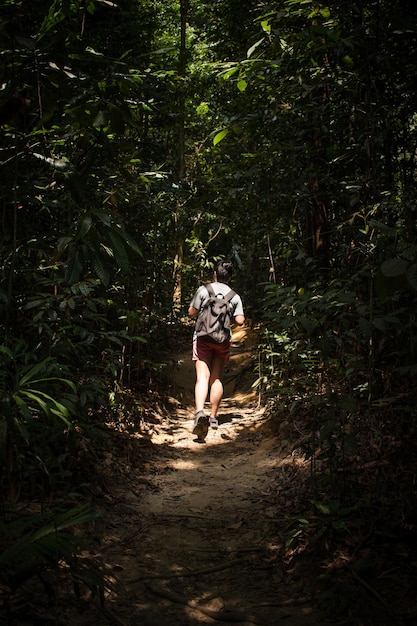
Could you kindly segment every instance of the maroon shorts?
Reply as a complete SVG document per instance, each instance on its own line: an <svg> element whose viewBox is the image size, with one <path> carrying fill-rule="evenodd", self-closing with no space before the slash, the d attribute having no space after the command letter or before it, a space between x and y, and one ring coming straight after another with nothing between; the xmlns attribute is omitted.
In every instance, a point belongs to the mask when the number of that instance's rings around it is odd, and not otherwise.
<svg viewBox="0 0 417 626"><path fill-rule="evenodd" d="M229 360L230 352L230 341L226 341L222 343L217 343L203 337L196 337L193 342L193 353L192 360L195 361L200 360L206 362L209 366L213 357L218 356L222 358L226 364Z"/></svg>

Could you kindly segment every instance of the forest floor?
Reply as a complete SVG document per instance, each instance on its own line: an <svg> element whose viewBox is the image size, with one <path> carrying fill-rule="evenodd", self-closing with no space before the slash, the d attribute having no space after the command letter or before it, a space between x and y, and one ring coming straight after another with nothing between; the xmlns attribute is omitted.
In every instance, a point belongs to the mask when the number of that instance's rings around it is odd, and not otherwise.
<svg viewBox="0 0 417 626"><path fill-rule="evenodd" d="M337 620L324 616L317 598L320 562L297 557L286 545L304 494L310 471L309 464L292 442L271 434L266 415L252 386L256 376L253 365L256 349L249 332L235 331L231 360L225 376L225 396L221 407L218 430L211 429L204 444L192 436L194 368L188 351L178 357L172 375L170 411L164 410L147 428L146 437L121 434L120 440L100 461L101 482L96 487L102 515L96 523L97 544L92 553L108 564L109 570L117 575L122 591L108 594L101 615L93 602L86 602L84 612L62 614L60 622L77 626L100 626L106 622L129 626L193 626L218 623L301 626L317 626L325 624L365 624L345 616Z"/></svg>

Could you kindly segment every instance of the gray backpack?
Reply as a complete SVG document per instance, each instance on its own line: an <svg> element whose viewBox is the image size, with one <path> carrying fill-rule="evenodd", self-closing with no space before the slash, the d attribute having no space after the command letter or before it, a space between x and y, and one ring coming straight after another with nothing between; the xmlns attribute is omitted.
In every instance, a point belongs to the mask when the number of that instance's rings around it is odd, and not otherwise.
<svg viewBox="0 0 417 626"><path fill-rule="evenodd" d="M207 337L217 343L222 343L231 339L231 325L232 309L231 300L236 294L232 289L224 296L220 293L216 295L211 284L207 284L206 288L209 294L209 298L200 311L196 323L196 333L197 337Z"/></svg>

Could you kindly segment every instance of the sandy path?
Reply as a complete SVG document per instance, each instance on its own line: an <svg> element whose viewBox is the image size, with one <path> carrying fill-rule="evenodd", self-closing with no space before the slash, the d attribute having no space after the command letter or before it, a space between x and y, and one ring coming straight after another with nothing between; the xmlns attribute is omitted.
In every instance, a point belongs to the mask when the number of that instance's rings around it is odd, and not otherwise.
<svg viewBox="0 0 417 626"><path fill-rule="evenodd" d="M150 626L193 625L218 622L272 626L284 620L286 624L323 624L312 609L310 585L305 575L284 566L282 561L284 533L290 521L285 508L288 496L283 488L289 484L297 461L280 450L279 442L268 435L262 410L258 409L256 394L242 382L250 354L243 339L235 342L234 355L227 376L229 389L222 405L219 430L210 430L205 444L198 443L192 433L192 364L184 361L176 378L176 393L182 400L173 415L163 421L153 434L154 454L147 466L148 474L138 485L132 480L130 495L123 500L132 513L122 543L125 549L119 554L120 576L127 589L126 603L119 608L124 617L129 606L129 624L142 624Z"/></svg>

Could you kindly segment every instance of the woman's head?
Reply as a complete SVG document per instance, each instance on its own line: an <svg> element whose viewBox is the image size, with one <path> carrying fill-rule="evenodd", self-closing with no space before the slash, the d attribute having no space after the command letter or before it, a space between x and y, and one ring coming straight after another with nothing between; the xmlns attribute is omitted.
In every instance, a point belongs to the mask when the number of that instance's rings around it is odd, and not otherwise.
<svg viewBox="0 0 417 626"><path fill-rule="evenodd" d="M232 277L233 273L233 267L231 261L218 261L215 266L214 273L217 281L226 283L230 281Z"/></svg>

